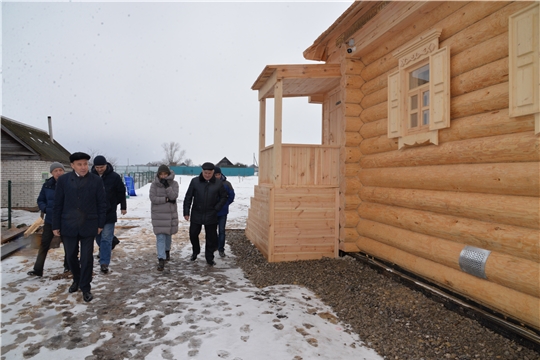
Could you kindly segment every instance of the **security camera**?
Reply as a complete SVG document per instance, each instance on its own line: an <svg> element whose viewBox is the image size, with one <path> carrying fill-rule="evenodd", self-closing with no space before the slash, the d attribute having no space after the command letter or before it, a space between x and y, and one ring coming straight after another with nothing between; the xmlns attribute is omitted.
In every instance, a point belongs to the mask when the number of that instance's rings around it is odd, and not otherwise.
<svg viewBox="0 0 540 360"><path fill-rule="evenodd" d="M348 48L347 50L347 54L348 52L349 54L352 53L352 48Z"/></svg>
<svg viewBox="0 0 540 360"><path fill-rule="evenodd" d="M355 51L356 51L356 47L354 46L350 48L347 48L347 53L351 54L352 53Z"/></svg>

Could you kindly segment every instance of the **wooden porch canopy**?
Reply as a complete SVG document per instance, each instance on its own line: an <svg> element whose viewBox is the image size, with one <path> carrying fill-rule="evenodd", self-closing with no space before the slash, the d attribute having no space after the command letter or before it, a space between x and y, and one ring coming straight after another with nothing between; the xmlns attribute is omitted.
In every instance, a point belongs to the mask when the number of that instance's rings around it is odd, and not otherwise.
<svg viewBox="0 0 540 360"><path fill-rule="evenodd" d="M251 90L258 90L258 98L260 106L259 119L259 147L260 171L268 176L260 176L259 180L268 181L278 188L282 186L282 164L286 163L283 158L284 154L282 140L282 100L286 97L309 97L309 103L322 103L326 94L340 85L341 77L341 64L308 64L306 65L270 65L266 66L253 85ZM265 132L266 126L266 98L274 98L274 144L267 148ZM305 145L306 151L314 151L323 152L327 150L318 145L316 149L307 149L315 147ZM263 162L267 166L262 166Z"/></svg>
<svg viewBox="0 0 540 360"><path fill-rule="evenodd" d="M282 97L297 97L323 95L339 85L341 75L340 64L310 64L306 65L270 65L266 66L253 85L251 89L259 91L259 100L266 98L272 98L276 97L275 86L280 80L282 83Z"/></svg>

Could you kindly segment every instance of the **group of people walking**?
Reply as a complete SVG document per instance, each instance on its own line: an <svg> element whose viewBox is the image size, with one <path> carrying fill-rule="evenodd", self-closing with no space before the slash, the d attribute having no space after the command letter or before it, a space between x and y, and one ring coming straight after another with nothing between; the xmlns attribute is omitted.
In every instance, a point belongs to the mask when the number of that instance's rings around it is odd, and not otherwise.
<svg viewBox="0 0 540 360"><path fill-rule="evenodd" d="M193 251L190 260L195 261L201 250L199 236L204 225L205 232L205 259L208 265L212 266L216 264L214 260L214 254L217 249L221 257L225 256L224 248L225 242L225 227L229 206L234 200L235 193L232 186L221 173L221 169L210 162L202 164L202 172L191 180L183 201L183 216L186 221L190 221L189 236ZM166 262L170 260L170 252L172 240L172 236L178 232L178 218L177 199L179 195L179 185L174 179L176 174L165 165L161 165L150 188L151 214L153 228L156 238L158 261L157 271L163 271Z"/></svg>
<svg viewBox="0 0 540 360"><path fill-rule="evenodd" d="M119 174L115 173L112 165L101 155L95 156L91 170L89 166L90 155L82 152L76 152L70 155L70 164L73 171L66 173L63 165L57 161L50 165L51 176L43 185L37 200L39 209L45 217L42 238L36 261L33 268L27 275L43 277L44 262L54 236L60 236L65 251L64 272L71 272L74 280L68 290L70 294L82 290L83 301L90 302L93 298L91 288L93 265L94 239L99 247L100 270L104 274L108 273L115 238L114 234L118 205L123 216L127 213L125 186ZM202 173L191 180L183 202L183 215L185 220L190 221L189 235L193 250L190 260L195 261L200 252L199 236L204 224L206 241L205 250L205 259L209 266L215 265L214 254L218 250L220 257L225 257L225 228L229 207L235 196L234 189L218 167L209 162L202 164ZM179 193L179 185L172 170L167 165L160 165L150 188L151 215L153 230L155 235L158 261L157 270L164 271L165 263L171 259L172 236L178 232L179 218L177 204Z"/></svg>

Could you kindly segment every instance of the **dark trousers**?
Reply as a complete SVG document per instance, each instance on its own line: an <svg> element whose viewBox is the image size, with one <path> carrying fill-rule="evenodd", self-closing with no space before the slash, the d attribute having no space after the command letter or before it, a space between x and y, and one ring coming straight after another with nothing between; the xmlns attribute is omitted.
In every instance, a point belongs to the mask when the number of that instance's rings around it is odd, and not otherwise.
<svg viewBox="0 0 540 360"><path fill-rule="evenodd" d="M226 228L225 230L227 219L227 215L222 215L224 216L218 216L218 249L220 252L224 251L225 241L225 234Z"/></svg>
<svg viewBox="0 0 540 360"><path fill-rule="evenodd" d="M79 284L79 288L84 292L87 292L91 290L91 286L93 267L93 254L94 236L88 237L80 237L82 236L71 237L63 236L64 244L68 261L69 267L73 275L73 281ZM80 264L77 258L79 251L79 243L80 245Z"/></svg>
<svg viewBox="0 0 540 360"><path fill-rule="evenodd" d="M216 251L218 246L217 229L217 223L215 224L205 224L205 237L206 241L205 248L205 258L207 263L211 263L214 259L214 251ZM193 254L200 254L200 248L199 235L201 231L203 225L191 222L189 232L190 239L193 249Z"/></svg>
<svg viewBox="0 0 540 360"><path fill-rule="evenodd" d="M36 261L33 268L35 272L41 275L43 274L44 264L54 236L52 229L52 224L44 223L41 241L37 256ZM64 268L69 268L67 261L66 251L64 246L65 257L64 255Z"/></svg>

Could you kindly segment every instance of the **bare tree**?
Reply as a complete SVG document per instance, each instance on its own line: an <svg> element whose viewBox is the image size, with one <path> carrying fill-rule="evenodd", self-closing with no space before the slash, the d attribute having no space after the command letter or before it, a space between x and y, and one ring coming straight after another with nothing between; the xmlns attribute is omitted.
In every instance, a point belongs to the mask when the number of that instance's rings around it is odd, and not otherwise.
<svg viewBox="0 0 540 360"><path fill-rule="evenodd" d="M193 166L193 162L192 159L188 158L183 161L186 166Z"/></svg>
<svg viewBox="0 0 540 360"><path fill-rule="evenodd" d="M181 162L185 155L185 150L182 150L180 144L176 142L171 141L171 142L162 144L162 147L165 153L165 158L162 160L164 164L171 166L176 166Z"/></svg>

